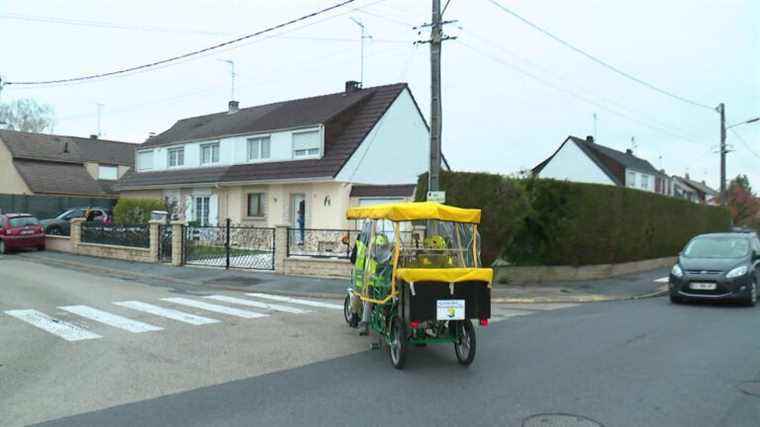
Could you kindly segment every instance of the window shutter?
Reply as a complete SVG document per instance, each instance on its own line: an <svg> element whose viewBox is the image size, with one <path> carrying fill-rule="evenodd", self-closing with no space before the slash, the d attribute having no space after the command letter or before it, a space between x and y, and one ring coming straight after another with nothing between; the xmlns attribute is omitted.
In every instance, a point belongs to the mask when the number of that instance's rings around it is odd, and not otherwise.
<svg viewBox="0 0 760 427"><path fill-rule="evenodd" d="M293 150L302 150L319 149L321 144L320 143L320 135L318 131L314 131L310 132L294 133L293 136Z"/></svg>

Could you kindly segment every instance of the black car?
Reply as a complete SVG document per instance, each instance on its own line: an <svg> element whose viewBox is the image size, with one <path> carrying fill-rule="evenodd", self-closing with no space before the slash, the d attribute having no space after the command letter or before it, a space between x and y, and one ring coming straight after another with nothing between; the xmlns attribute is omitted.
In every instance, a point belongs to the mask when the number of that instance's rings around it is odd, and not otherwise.
<svg viewBox="0 0 760 427"><path fill-rule="evenodd" d="M758 278L760 278L760 241L756 233L717 233L697 236L689 242L679 256L677 264L672 268L669 278L670 298L674 304L690 300L728 300L742 303L749 306L756 306L758 291Z"/></svg>

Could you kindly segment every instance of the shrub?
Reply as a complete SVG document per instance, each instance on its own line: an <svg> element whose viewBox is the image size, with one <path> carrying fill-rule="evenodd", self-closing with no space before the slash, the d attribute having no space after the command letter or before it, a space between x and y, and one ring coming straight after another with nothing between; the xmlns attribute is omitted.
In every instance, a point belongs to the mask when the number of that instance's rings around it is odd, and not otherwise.
<svg viewBox="0 0 760 427"><path fill-rule="evenodd" d="M489 264L499 256L518 265L585 265L618 263L676 255L692 236L703 233L729 230L731 222L730 214L726 209L694 204L688 201L637 190L611 186L539 179L518 180L491 174L473 173L441 172L441 187L447 191L447 203L457 206L484 209L481 227L483 263ZM418 185L417 200L423 200L427 191L427 175L422 175Z"/></svg>
<svg viewBox="0 0 760 427"><path fill-rule="evenodd" d="M156 210L163 211L167 209L164 200L154 199L120 198L113 210L114 216L114 222L118 224L144 224L149 222L152 211Z"/></svg>

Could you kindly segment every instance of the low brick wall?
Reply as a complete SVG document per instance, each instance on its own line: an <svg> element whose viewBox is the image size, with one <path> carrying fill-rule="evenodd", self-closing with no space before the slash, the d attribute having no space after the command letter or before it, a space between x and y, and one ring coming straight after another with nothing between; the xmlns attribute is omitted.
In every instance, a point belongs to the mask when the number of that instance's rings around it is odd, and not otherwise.
<svg viewBox="0 0 760 427"><path fill-rule="evenodd" d="M352 268L352 264L347 260L315 258L299 257L291 257L283 259L283 273L287 275L328 278L350 278Z"/></svg>
<svg viewBox="0 0 760 427"><path fill-rule="evenodd" d="M538 283L558 281L578 281L602 279L653 270L659 268L672 266L676 261L676 257L668 257L627 263L595 265L574 267L570 266L494 266L495 283L521 284Z"/></svg>
<svg viewBox="0 0 760 427"><path fill-rule="evenodd" d="M155 263L156 259L152 256L150 248L141 248L112 245L85 243L79 243L77 247L77 254L105 258L109 258L136 262Z"/></svg>
<svg viewBox="0 0 760 427"><path fill-rule="evenodd" d="M61 252L71 253L75 252L73 244L70 237L66 236L60 236L46 235L45 243L46 247L46 250Z"/></svg>

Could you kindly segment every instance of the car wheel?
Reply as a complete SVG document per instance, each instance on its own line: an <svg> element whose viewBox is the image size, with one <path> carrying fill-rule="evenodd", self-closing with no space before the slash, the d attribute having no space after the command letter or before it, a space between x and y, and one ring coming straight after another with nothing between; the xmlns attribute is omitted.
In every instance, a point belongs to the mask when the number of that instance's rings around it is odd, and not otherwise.
<svg viewBox="0 0 760 427"><path fill-rule="evenodd" d="M672 294L670 294L670 302L673 304L680 304L684 302L682 298L676 295Z"/></svg>
<svg viewBox="0 0 760 427"><path fill-rule="evenodd" d="M61 228L57 227L50 227L47 231L46 233L52 235L60 236L63 235Z"/></svg>
<svg viewBox="0 0 760 427"><path fill-rule="evenodd" d="M6 254L6 249L5 244L3 240L0 240L0 255L2 255Z"/></svg>
<svg viewBox="0 0 760 427"><path fill-rule="evenodd" d="M750 286L750 292L746 300L745 301L745 305L749 307L755 307L757 303L758 294L757 283L754 279Z"/></svg>

